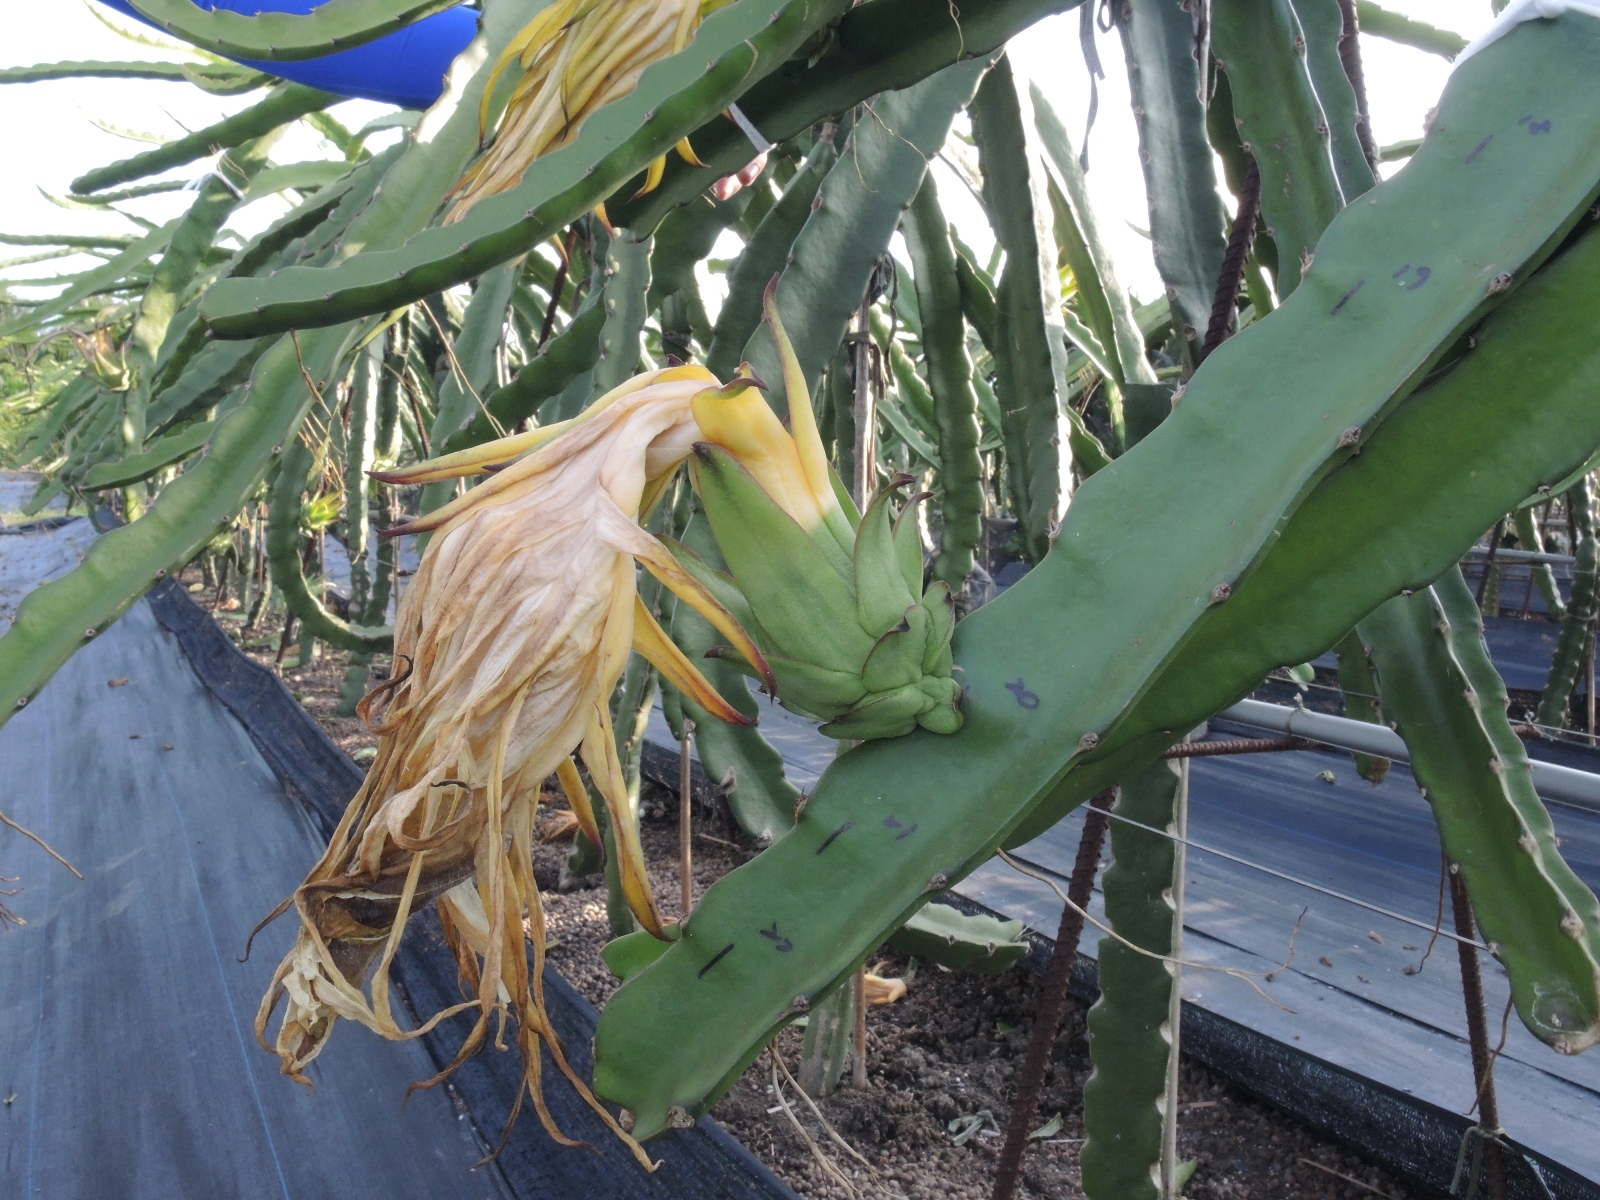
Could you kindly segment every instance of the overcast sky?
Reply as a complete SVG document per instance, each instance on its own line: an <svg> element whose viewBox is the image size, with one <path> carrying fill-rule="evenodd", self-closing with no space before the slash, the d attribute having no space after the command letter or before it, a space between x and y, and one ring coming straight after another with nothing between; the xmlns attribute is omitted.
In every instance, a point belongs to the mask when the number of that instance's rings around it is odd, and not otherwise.
<svg viewBox="0 0 1600 1200"><path fill-rule="evenodd" d="M147 148L129 135L179 135L247 105L249 97L212 97L187 84L131 80L75 80L0 86L0 116L9 167L0 177L0 231L11 233L128 232L130 225L103 211L65 211L42 193L67 196L69 181L85 170ZM1100 54L1107 76L1100 86L1099 114L1090 139L1090 184L1100 223L1120 276L1142 301L1160 292L1147 242L1130 227L1147 225L1147 213L1120 40L1114 33L1100 37ZM0 67L73 59L182 58L140 26L153 45L140 45L117 34L104 21L126 28L121 16L91 0L0 0ZM1436 102L1450 65L1433 56L1364 36L1363 45L1375 136L1380 145L1421 135L1424 114ZM1015 65L1040 83L1076 140L1082 140L1090 87L1078 41L1078 14L1074 12L1042 22L1012 41ZM1491 21L1489 0L1386 0L1387 7L1473 37ZM949 172L941 172L941 196L964 234L981 254L993 243L980 211ZM301 125L274 149L277 163L333 156L332 147ZM167 219L184 205L182 194L148 198L127 207L152 220ZM235 219L245 231L255 231L283 211L279 200L260 201ZM352 128L387 110L370 102L352 101L332 111ZM50 274L58 264L46 263L0 270L8 278ZM171 176L188 179L204 173L203 164L192 164ZM0 260L30 252L25 249L0 247Z"/></svg>

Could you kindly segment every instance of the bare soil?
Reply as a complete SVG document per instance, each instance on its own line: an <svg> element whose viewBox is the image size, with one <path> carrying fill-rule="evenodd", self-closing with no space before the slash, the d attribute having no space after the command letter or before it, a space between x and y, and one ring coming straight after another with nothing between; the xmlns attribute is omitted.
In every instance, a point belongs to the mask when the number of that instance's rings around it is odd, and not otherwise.
<svg viewBox="0 0 1600 1200"><path fill-rule="evenodd" d="M839 1148L786 1082L784 1096L806 1134L802 1137L773 1092L773 1062L763 1054L711 1114L806 1200L854 1200L850 1191L818 1163L819 1150L848 1179L857 1197L921 1200L986 1200L1031 1026L1037 979L1019 968L997 977L955 972L918 963L904 999L868 1015L868 1089L856 1092L846 1083L820 1107L834 1131L871 1165L870 1171ZM1198 1164L1185 1194L1198 1200L1350 1200L1371 1195L1402 1198L1409 1193L1383 1171L1282 1113L1259 1104L1197 1064L1185 1062L1181 1077L1180 1155ZM1032 1144L1024 1166L1021 1195L1061 1200L1080 1197L1078 1154L1082 1144L1082 1091L1091 1069L1086 1042L1086 1005L1070 1000L1040 1109L1040 1125L1060 1115L1060 1129ZM603 1005L618 985L599 957L609 935L601 880L562 878L569 845L564 841L539 846L535 861L556 968L593 1003ZM348 656L325 647L318 662L282 673L288 688L344 751L362 762L378 741L357 718L336 715ZM646 783L643 807L645 848L656 893L665 913L675 914L678 906L677 795ZM752 856L720 818L697 819L694 865L695 895ZM241 613L214 612L229 635L256 661L275 664L282 618L268 615L255 630L245 630ZM789 1029L778 1040L776 1050L792 1073L799 1069L801 1034ZM886 948L876 973L903 976L912 964ZM981 1114L987 1114L977 1135L958 1145L955 1134ZM387 678L389 661L375 657L371 683ZM215 595L198 590L193 599L215 611ZM181 580L193 590L201 575L192 567Z"/></svg>

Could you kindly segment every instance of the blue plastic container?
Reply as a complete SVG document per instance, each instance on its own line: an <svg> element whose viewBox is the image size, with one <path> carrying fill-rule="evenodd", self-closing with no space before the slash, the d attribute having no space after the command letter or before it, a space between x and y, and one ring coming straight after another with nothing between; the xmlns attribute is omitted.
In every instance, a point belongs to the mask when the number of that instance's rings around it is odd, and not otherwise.
<svg viewBox="0 0 1600 1200"><path fill-rule="evenodd" d="M464 6L441 12L373 42L324 57L292 62L248 62L244 64L286 79L354 98L364 98L410 108L426 108L439 98L449 66L476 34L479 12ZM267 11L307 13L327 0L211 0L200 7L250 13ZM100 0L110 8L153 25L125 0Z"/></svg>

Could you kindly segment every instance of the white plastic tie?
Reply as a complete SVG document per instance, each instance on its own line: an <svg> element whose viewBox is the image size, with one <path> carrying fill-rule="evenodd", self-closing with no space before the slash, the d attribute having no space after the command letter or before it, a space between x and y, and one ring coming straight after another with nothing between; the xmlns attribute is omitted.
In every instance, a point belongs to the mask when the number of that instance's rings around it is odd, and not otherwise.
<svg viewBox="0 0 1600 1200"><path fill-rule="evenodd" d="M750 142L758 154L764 154L771 150L775 144L767 140L736 104L729 104L728 113ZM1600 0L1593 0L1597 7L1600 8Z"/></svg>
<svg viewBox="0 0 1600 1200"><path fill-rule="evenodd" d="M1600 0L1512 0L1488 30L1473 41L1457 55L1454 61L1457 67L1478 52L1502 37L1517 25L1532 19L1553 19L1569 11L1600 18Z"/></svg>

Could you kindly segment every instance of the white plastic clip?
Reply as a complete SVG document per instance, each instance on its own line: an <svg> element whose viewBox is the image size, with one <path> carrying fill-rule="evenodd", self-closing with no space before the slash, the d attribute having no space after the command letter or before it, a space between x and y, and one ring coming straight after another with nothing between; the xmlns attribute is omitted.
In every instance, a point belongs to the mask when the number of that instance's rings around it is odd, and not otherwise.
<svg viewBox="0 0 1600 1200"><path fill-rule="evenodd" d="M766 139L736 104L730 104L727 111L736 124L752 144L758 154L764 154L771 150L775 144Z"/></svg>

